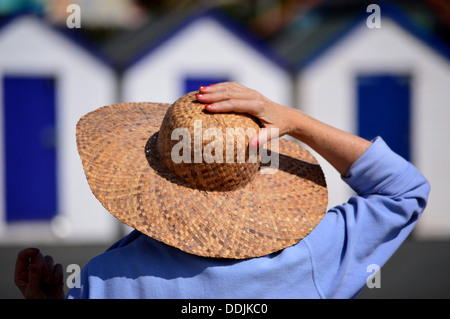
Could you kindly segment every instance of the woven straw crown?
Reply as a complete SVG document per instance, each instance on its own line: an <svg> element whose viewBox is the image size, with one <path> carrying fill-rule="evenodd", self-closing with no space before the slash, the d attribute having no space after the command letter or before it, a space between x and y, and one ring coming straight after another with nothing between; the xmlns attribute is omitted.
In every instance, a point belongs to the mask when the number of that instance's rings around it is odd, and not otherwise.
<svg viewBox="0 0 450 319"><path fill-rule="evenodd" d="M233 152L233 162L208 163L203 159L199 162L193 161L196 152L205 153L212 140L202 140L200 144L195 144L196 123L201 123L201 131L213 128L223 133L228 128L259 129L259 121L248 115L230 113L222 114L205 112L204 105L196 101L194 91L178 99L173 105L159 103L124 103L102 107L82 117L77 125L77 145L88 183L94 195L110 213L124 223L155 239L188 253L203 256L241 259L266 255L293 245L310 233L325 214L327 203L327 190L322 170L313 156L305 149L296 143L280 138L276 154L279 159L279 167L274 174L261 174L260 161L253 162L247 155L240 163ZM191 163L173 161L173 148L181 141L172 139L172 133L178 128L186 129L190 135ZM227 142L235 146L242 145L248 152L249 134L237 133ZM224 160L227 145L222 141Z"/></svg>
<svg viewBox="0 0 450 319"><path fill-rule="evenodd" d="M214 114L205 111L205 106L195 100L195 92L191 92L177 100L168 111L163 120L158 137L158 150L164 164L178 176L189 183L192 187L205 190L222 190L226 191L235 189L248 183L256 174L259 168L259 156L254 163L250 162L249 151L249 142L250 136L246 132L257 132L259 128L258 122L248 115L229 113ZM179 140L172 139L172 131L180 128L186 129L190 138L189 149L191 149L189 162L174 163L172 159L172 151ZM222 138L217 141L223 153L220 161L207 163L204 158L205 149L212 141L203 138L203 132L213 128ZM238 154L239 145L243 145L245 153L245 162L239 163ZM226 139L228 128L236 128L235 132L232 136L232 140ZM230 146L233 152L232 161L226 161L227 156L226 151ZM199 153L200 162L195 162L195 153ZM198 148L195 144L195 137L201 141Z"/></svg>

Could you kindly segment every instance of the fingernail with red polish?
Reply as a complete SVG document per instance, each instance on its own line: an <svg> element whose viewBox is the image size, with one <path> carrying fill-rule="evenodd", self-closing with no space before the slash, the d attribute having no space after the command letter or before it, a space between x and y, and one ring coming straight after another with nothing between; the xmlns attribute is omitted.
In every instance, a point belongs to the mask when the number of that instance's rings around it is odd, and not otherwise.
<svg viewBox="0 0 450 319"><path fill-rule="evenodd" d="M211 84L208 86L215 86L215 84Z"/></svg>
<svg viewBox="0 0 450 319"><path fill-rule="evenodd" d="M203 90L207 87L203 86L200 86L199 89L201 90Z"/></svg>
<svg viewBox="0 0 450 319"><path fill-rule="evenodd" d="M200 98L204 95L202 94L196 94L197 99L198 98Z"/></svg>
<svg viewBox="0 0 450 319"><path fill-rule="evenodd" d="M253 143L253 147L257 147L259 144L259 142L257 138Z"/></svg>
<svg viewBox="0 0 450 319"><path fill-rule="evenodd" d="M211 104L207 104L206 103L205 108L209 109L212 105Z"/></svg>

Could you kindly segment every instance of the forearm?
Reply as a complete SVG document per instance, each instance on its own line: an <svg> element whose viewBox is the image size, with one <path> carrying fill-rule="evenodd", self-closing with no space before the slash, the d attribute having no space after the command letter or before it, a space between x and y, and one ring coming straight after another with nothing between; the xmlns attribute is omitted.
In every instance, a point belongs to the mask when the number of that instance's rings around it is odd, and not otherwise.
<svg viewBox="0 0 450 319"><path fill-rule="evenodd" d="M350 167L370 146L371 142L357 136L330 126L313 118L298 110L292 110L289 118L290 124L289 135L305 143L313 149L325 159L344 177L347 171Z"/></svg>

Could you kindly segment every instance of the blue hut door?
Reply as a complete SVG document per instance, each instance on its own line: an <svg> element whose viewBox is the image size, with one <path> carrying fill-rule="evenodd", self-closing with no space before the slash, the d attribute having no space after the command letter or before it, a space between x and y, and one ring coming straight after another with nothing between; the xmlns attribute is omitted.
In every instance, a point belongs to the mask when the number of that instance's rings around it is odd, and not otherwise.
<svg viewBox="0 0 450 319"><path fill-rule="evenodd" d="M6 222L40 220L49 220L57 214L57 192L55 122L55 82L53 78L44 77L7 76L3 78L4 134L6 176L5 180L6 198Z"/></svg>
<svg viewBox="0 0 450 319"><path fill-rule="evenodd" d="M209 86L210 84L214 84L222 82L226 82L229 81L229 78L225 76L187 76L184 80L184 94L194 91L198 90L200 86Z"/></svg>
<svg viewBox="0 0 450 319"><path fill-rule="evenodd" d="M383 74L381 75L365 75L357 77L358 128L358 132L360 136L370 140L377 136L381 136L391 148L394 151L406 159L410 161L410 109L411 105L410 88L410 77L402 75Z"/></svg>

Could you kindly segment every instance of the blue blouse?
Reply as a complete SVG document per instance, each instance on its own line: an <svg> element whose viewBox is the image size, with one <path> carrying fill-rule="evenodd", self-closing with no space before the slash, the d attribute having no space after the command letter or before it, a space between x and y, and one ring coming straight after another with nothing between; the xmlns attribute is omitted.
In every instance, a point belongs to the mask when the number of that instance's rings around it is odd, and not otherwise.
<svg viewBox="0 0 450 319"><path fill-rule="evenodd" d="M351 197L348 202L330 209L312 232L297 244L267 256L243 260L216 259L195 256L157 241L135 230L101 254L89 261L80 274L80 287L71 289L66 298L214 298L218 299L305 298L354 298L366 284L367 279L377 267L382 267L406 238L416 224L426 205L430 185L414 166L390 150L382 138L377 138L370 147L350 168L343 180L354 189L358 196Z"/></svg>

